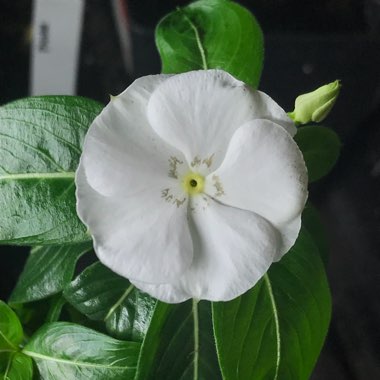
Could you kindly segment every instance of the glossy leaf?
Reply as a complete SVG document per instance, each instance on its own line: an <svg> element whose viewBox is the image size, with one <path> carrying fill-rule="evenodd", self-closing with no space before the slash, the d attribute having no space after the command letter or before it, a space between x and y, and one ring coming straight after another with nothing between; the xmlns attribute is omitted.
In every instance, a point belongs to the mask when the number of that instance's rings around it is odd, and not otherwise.
<svg viewBox="0 0 380 380"><path fill-rule="evenodd" d="M298 128L297 133L294 138L303 154L308 171L309 182L315 182L329 173L336 163L340 153L341 145L340 139L334 131L328 128L319 126L307 126Z"/></svg>
<svg viewBox="0 0 380 380"><path fill-rule="evenodd" d="M142 347L137 370L135 380L153 380L157 379L174 380L191 380L195 379L202 380L219 380L221 376L217 360L212 329L211 312L211 304L205 301L197 302L188 301L180 304L171 304L158 303Z"/></svg>
<svg viewBox="0 0 380 380"><path fill-rule="evenodd" d="M31 380L33 377L33 363L31 358L21 353L17 352L17 353L8 354L6 358L6 363L4 369L0 367L0 380Z"/></svg>
<svg viewBox="0 0 380 380"><path fill-rule="evenodd" d="M56 322L44 326L36 332L22 352L35 360L42 379L64 380L68 379L85 380L126 380L133 379L141 344L136 342L119 341L90 329L70 323L62 322Z"/></svg>
<svg viewBox="0 0 380 380"><path fill-rule="evenodd" d="M224 380L265 380L269 379L286 380L308 380L323 345L329 324L331 309L331 300L324 268L317 249L308 233L303 230L294 246L279 263L274 264L260 282L251 290L242 296L230 302L213 304L213 320L218 353Z"/></svg>
<svg viewBox="0 0 380 380"><path fill-rule="evenodd" d="M246 9L236 3L225 0L201 0L192 3L171 13L161 20L156 29L156 43L161 57L163 73L180 73L192 70L220 68L228 72L237 78L257 88L260 79L263 63L263 38L261 29L253 15Z"/></svg>
<svg viewBox="0 0 380 380"><path fill-rule="evenodd" d="M0 350L9 350L14 351L18 349L18 345L22 342L23 336L23 330L20 322L17 316L13 310L6 304L2 301L0 301Z"/></svg>
<svg viewBox="0 0 380 380"><path fill-rule="evenodd" d="M65 96L50 96L25 98L0 107L0 242L7 244L40 245L82 242L91 240L85 228L76 215L74 174L79 162L82 144L89 125L103 107L90 99Z"/></svg>
<svg viewBox="0 0 380 380"><path fill-rule="evenodd" d="M107 330L111 335L120 339L127 339L135 341L142 341L150 322L156 302L156 300L135 288L129 281L113 272L98 262L83 271L78 277L67 286L64 292L65 298L78 310L92 320L105 321Z"/></svg>
<svg viewBox="0 0 380 380"><path fill-rule="evenodd" d="M82 243L82 244L62 246L42 246L36 247L32 250L28 259L10 298L10 303L22 303L35 301L49 297L62 291L63 289L72 279L77 261L82 255L92 249L92 243Z"/></svg>

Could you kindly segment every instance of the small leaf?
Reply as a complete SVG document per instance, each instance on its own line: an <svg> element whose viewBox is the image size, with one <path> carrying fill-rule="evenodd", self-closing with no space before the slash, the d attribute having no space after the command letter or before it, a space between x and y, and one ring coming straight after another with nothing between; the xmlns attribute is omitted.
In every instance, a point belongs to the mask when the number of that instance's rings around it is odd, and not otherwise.
<svg viewBox="0 0 380 380"><path fill-rule="evenodd" d="M213 304L213 318L215 335L220 364L224 380L245 380L249 379L262 380L270 379L285 380L305 380L309 378L320 352L328 329L331 311L331 299L323 264L319 256L317 249L308 233L303 229L295 245L280 262L273 265L261 281L252 289L242 296L230 302Z"/></svg>
<svg viewBox="0 0 380 380"><path fill-rule="evenodd" d="M82 243L82 244L62 246L40 246L32 249L29 257L10 298L10 303L22 303L31 302L46 298L62 291L65 285L71 281L77 261L82 255L92 249L92 243Z"/></svg>
<svg viewBox="0 0 380 380"><path fill-rule="evenodd" d="M105 380L126 380L133 379L141 344L136 342L119 341L84 327L70 323L62 322L57 322L44 325L32 338L22 351L33 359L36 363L42 378L46 379Z"/></svg>
<svg viewBox="0 0 380 380"><path fill-rule="evenodd" d="M313 182L318 180L328 174L335 165L340 153L341 145L339 138L335 132L328 128L317 126L306 126L299 128L294 138L303 154L308 171L309 182Z"/></svg>
<svg viewBox="0 0 380 380"><path fill-rule="evenodd" d="M129 281L113 272L100 263L97 262L84 270L78 277L67 286L64 292L65 298L78 310L92 320L105 321L108 332L119 339L127 339L135 341L142 341L150 322L156 302L156 300L135 288Z"/></svg>
<svg viewBox="0 0 380 380"><path fill-rule="evenodd" d="M33 377L33 363L31 358L21 353L13 353L7 355L6 360L6 364L4 370L0 369L0 380L31 380Z"/></svg>
<svg viewBox="0 0 380 380"><path fill-rule="evenodd" d="M81 153L84 137L92 121L101 110L102 106L91 100L79 97L59 96L25 98L0 107L0 241L4 244L37 245L69 243L76 243L90 240L85 227L77 217L76 206L74 177Z"/></svg>
<svg viewBox="0 0 380 380"><path fill-rule="evenodd" d="M23 331L22 326L17 316L13 310L6 304L2 301L0 301L0 350L11 350L17 351L19 345L23 339Z"/></svg>
<svg viewBox="0 0 380 380"><path fill-rule="evenodd" d="M211 310L210 303L205 301L198 302L194 301L188 301L180 304L166 304L158 302L149 328L142 347L137 369L135 380L154 380L159 379L172 380L205 379L215 380L222 379L216 355L215 344L212 331Z"/></svg>
<svg viewBox="0 0 380 380"><path fill-rule="evenodd" d="M222 69L248 84L257 87L260 79L263 63L263 37L261 29L253 15L248 10L233 2L224 0L201 0L192 3L171 13L161 20L156 29L156 42L162 61L162 73L180 73L193 70L206 69Z"/></svg>

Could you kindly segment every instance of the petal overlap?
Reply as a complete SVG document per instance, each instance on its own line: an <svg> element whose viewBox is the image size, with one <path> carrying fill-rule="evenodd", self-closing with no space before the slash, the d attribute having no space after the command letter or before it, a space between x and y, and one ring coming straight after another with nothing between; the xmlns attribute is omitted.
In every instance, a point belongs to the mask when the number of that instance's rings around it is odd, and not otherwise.
<svg viewBox="0 0 380 380"><path fill-rule="evenodd" d="M291 136L276 124L268 120L259 119L247 123L238 129L232 137L224 161L218 169L209 175L205 192L226 205L252 211L270 221L283 235L284 242L281 255L287 252L296 240L300 226L300 216L307 198L307 171L301 152ZM214 178L217 178L223 191L218 191L214 184ZM294 227L290 228L291 221Z"/></svg>
<svg viewBox="0 0 380 380"><path fill-rule="evenodd" d="M157 285L135 282L138 287L157 298L167 302L181 302L189 298L206 299L213 301L230 300L245 292L255 284L268 269L281 246L281 237L273 226L263 218L251 212L223 205L209 197L204 197L204 199L193 202L193 208L190 219L190 226L194 249L194 257L191 265L180 277L176 282Z"/></svg>
<svg viewBox="0 0 380 380"><path fill-rule="evenodd" d="M152 127L163 140L180 150L185 156L189 164L199 161L207 161L211 164L204 170L211 171L216 169L222 161L231 137L240 126L253 119L264 118L275 121L290 133L295 134L295 128L293 123L282 108L277 105L270 97L263 93L252 89L226 72L219 70L209 70L185 73L168 78L155 89L149 101L148 108L148 118Z"/></svg>

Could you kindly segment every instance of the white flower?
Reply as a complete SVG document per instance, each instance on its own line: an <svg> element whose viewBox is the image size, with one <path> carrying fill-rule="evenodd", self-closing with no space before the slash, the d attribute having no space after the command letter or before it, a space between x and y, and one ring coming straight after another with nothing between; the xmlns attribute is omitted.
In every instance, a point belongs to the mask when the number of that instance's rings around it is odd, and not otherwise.
<svg viewBox="0 0 380 380"><path fill-rule="evenodd" d="M269 97L262 92L253 90L224 71L210 70L190 72L173 76L157 75L139 78L119 96L114 97L92 124L86 137L83 153L76 177L78 214L92 234L95 250L101 262L117 273L127 278L140 289L165 302L181 302L189 298L204 299L215 301L233 299L248 290L265 274L272 262L279 260L293 245L300 231L301 215L307 196L307 173L302 155L293 139L295 127L284 111Z"/></svg>

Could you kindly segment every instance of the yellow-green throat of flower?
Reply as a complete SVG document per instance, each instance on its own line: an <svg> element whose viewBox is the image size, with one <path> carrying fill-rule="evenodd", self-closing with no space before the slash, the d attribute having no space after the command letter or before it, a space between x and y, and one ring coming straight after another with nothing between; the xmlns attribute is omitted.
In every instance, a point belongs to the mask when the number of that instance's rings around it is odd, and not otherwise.
<svg viewBox="0 0 380 380"><path fill-rule="evenodd" d="M184 176L182 180L182 185L186 193L190 195L195 195L203 192L205 183L205 180L203 176L197 173L191 172L190 172Z"/></svg>

